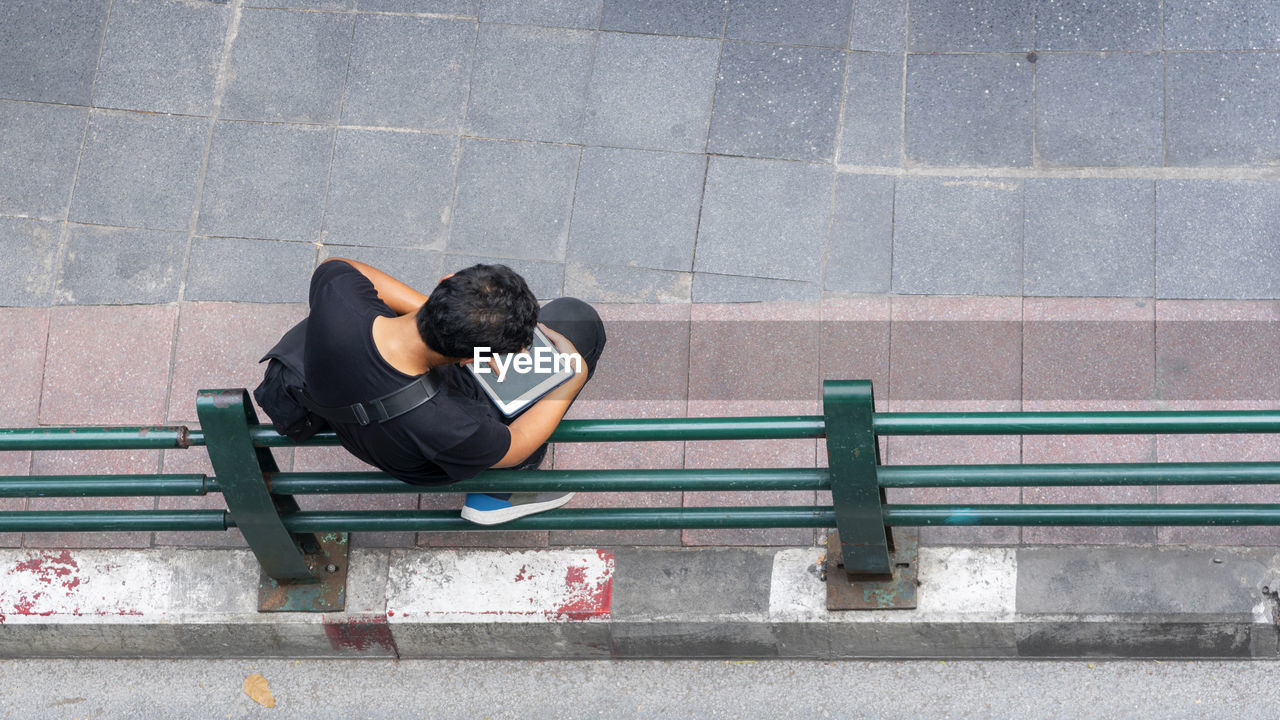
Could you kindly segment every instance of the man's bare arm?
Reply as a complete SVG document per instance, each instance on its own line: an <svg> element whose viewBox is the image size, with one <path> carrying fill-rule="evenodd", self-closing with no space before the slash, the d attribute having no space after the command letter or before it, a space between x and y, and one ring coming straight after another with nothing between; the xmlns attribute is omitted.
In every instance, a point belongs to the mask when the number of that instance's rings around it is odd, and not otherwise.
<svg viewBox="0 0 1280 720"><path fill-rule="evenodd" d="M380 298L395 312L400 315L416 312L427 300L426 296L402 282L378 269L363 263L349 259L337 257L332 257L324 262L342 261L347 263L359 271L373 284Z"/></svg>
<svg viewBox="0 0 1280 720"><path fill-rule="evenodd" d="M574 376L540 399L508 426L511 436L511 444L506 455L493 467L502 468L516 466L546 442L562 419L570 404L586 382L588 372L584 362ZM559 351L563 353L573 353L577 350L564 336L543 326L543 330Z"/></svg>

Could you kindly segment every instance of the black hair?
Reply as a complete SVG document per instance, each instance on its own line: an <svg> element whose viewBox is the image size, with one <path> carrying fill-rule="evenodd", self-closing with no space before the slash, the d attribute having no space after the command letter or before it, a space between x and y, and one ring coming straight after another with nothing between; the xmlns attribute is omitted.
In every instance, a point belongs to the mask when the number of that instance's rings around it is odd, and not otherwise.
<svg viewBox="0 0 1280 720"><path fill-rule="evenodd" d="M416 322L420 336L431 349L449 358L471 358L476 347L489 347L492 353L517 352L531 344L539 310L538 302L522 277L507 266L478 264L459 271L439 283L417 313Z"/></svg>

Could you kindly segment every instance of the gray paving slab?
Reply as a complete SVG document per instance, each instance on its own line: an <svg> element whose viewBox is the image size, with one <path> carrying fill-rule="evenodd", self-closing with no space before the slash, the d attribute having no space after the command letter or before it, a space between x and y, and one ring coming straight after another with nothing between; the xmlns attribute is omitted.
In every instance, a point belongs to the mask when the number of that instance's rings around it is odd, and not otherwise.
<svg viewBox="0 0 1280 720"><path fill-rule="evenodd" d="M569 232L569 222L580 151L575 147L541 144L464 139L458 176L451 234L448 244L448 252L536 260L563 261Z"/></svg>
<svg viewBox="0 0 1280 720"><path fill-rule="evenodd" d="M855 2L850 42L850 49L857 50L892 52L901 52L906 48L907 0L882 0L878 2Z"/></svg>
<svg viewBox="0 0 1280 720"><path fill-rule="evenodd" d="M356 5L356 0L245 0L243 7L248 8L277 8L311 10L327 10L331 11L354 10Z"/></svg>
<svg viewBox="0 0 1280 720"><path fill-rule="evenodd" d="M210 121L200 118L94 110L91 114L69 214L71 220L91 223L160 229L187 230L191 220Z"/></svg>
<svg viewBox="0 0 1280 720"><path fill-rule="evenodd" d="M722 35L729 0L604 0L600 27L604 30L617 30L627 32L706 37L718 37Z"/></svg>
<svg viewBox="0 0 1280 720"><path fill-rule="evenodd" d="M902 54L872 53L850 53L848 60L848 70L845 81L844 109L837 160L840 164L895 166L901 165L903 121L902 73L903 59Z"/></svg>
<svg viewBox="0 0 1280 720"><path fill-rule="evenodd" d="M1280 49L1280 7L1273 2L1224 1L1208 2L1201 0L1164 0L1164 48L1172 50L1221 50Z"/></svg>
<svg viewBox="0 0 1280 720"><path fill-rule="evenodd" d="M1088 614L1103 615L1158 615L1172 621L1210 615L1223 619L1252 620L1260 588L1273 581L1274 551L1259 549L1212 548L1094 548L1085 554L1078 548L1035 547L1018 549L1017 612L1026 615Z"/></svg>
<svg viewBox="0 0 1280 720"><path fill-rule="evenodd" d="M333 257L347 258L365 263L385 272L428 296L446 272L444 268L444 253L436 251L414 248L351 246L325 244L320 249L318 262Z"/></svg>
<svg viewBox="0 0 1280 720"><path fill-rule="evenodd" d="M338 129L324 217L323 241L327 243L405 247L443 250L448 233L459 144L458 139L450 136L365 130Z"/></svg>
<svg viewBox="0 0 1280 720"><path fill-rule="evenodd" d="M720 51L720 42L708 39L663 37L637 34L601 33L597 43L582 132L582 141L586 144L695 152L705 150Z"/></svg>
<svg viewBox="0 0 1280 720"><path fill-rule="evenodd" d="M1036 67L1036 152L1043 163L1066 166L1108 166L1161 165L1163 161L1164 105L1164 61L1160 53L1064 54L1046 53L1040 55Z"/></svg>
<svg viewBox="0 0 1280 720"><path fill-rule="evenodd" d="M725 32L728 38L753 41L844 48L848 46L853 2L849 0L795 0L785 3L779 3L768 0L735 0L730 3Z"/></svg>
<svg viewBox="0 0 1280 720"><path fill-rule="evenodd" d="M602 0L480 0L479 18L481 22L592 29L598 28L601 16Z"/></svg>
<svg viewBox="0 0 1280 720"><path fill-rule="evenodd" d="M712 157L709 164L694 264L695 271L816 282L820 276L822 255L829 213L833 174L828 166L770 160L723 157Z"/></svg>
<svg viewBox="0 0 1280 720"><path fill-rule="evenodd" d="M67 230L66 246L54 295L54 304L65 305L150 304L174 302L178 299L184 261L188 244L186 231L168 231L71 224Z"/></svg>
<svg viewBox="0 0 1280 720"><path fill-rule="evenodd" d="M563 263L507 258L500 258L452 253L445 254L443 269L445 274L476 264L504 264L521 275L539 300L548 300L564 295L564 285L565 267Z"/></svg>
<svg viewBox="0 0 1280 720"><path fill-rule="evenodd" d="M590 302L619 303L688 303L691 297L692 275L688 272L677 272L611 265L591 265L568 263L565 269L564 294Z"/></svg>
<svg viewBox="0 0 1280 720"><path fill-rule="evenodd" d="M105 0L7 0L0 9L0 97L15 99L83 105L88 106L109 3Z"/></svg>
<svg viewBox="0 0 1280 720"><path fill-rule="evenodd" d="M893 292L909 294L966 294L1004 296L1020 294L1021 274L1023 189L1021 181L1008 179L978 179L919 177L904 177L897 182L894 213Z"/></svg>
<svg viewBox="0 0 1280 720"><path fill-rule="evenodd" d="M802 160L830 160L834 154L835 138L845 65L844 52L822 48L808 48L726 41L723 46L707 151L722 154Z"/></svg>
<svg viewBox="0 0 1280 720"><path fill-rule="evenodd" d="M360 11L365 12L369 11L413 13L449 14L474 18L477 13L478 0L364 0L358 4Z"/></svg>
<svg viewBox="0 0 1280 720"><path fill-rule="evenodd" d="M1162 298L1229 298L1236 299L1280 297L1280 187L1270 182L1188 181L1158 181L1156 188L1156 296Z"/></svg>
<svg viewBox="0 0 1280 720"><path fill-rule="evenodd" d="M768 612L768 594L757 592L757 588L768 585L773 566L773 553L767 550L726 548L696 552L637 548L617 548L614 552L616 570L611 618L615 621L690 618L702 615L707 617L737 615Z"/></svg>
<svg viewBox="0 0 1280 720"><path fill-rule="evenodd" d="M581 130L588 83L590 79L592 50L595 40L593 32L521 26L481 24L475 50L475 64L466 123L468 133L488 137L575 143Z"/></svg>
<svg viewBox="0 0 1280 720"><path fill-rule="evenodd" d="M1028 179L1025 186L1023 294L1031 296L1122 297L1151 297L1154 291L1154 182L1147 180L1102 179L1045 179Z"/></svg>
<svg viewBox="0 0 1280 720"><path fill-rule="evenodd" d="M583 152L578 171L567 256L569 260L598 265L607 264L688 272L692 267L706 163L704 156L649 151L586 147Z"/></svg>
<svg viewBox="0 0 1280 720"><path fill-rule="evenodd" d="M183 296L185 301L208 301L262 303L306 302L309 279L315 263L316 249L315 244L238 238L197 237L192 240Z"/></svg>
<svg viewBox="0 0 1280 720"><path fill-rule="evenodd" d="M0 217L0 271L9 281L0 284L0 306L44 306L49 304L56 273L62 225L58 222L6 217Z"/></svg>
<svg viewBox="0 0 1280 720"><path fill-rule="evenodd" d="M231 10L224 5L176 0L113 0L93 93L94 103L97 107L201 115L210 114Z"/></svg>
<svg viewBox="0 0 1280 720"><path fill-rule="evenodd" d="M88 109L0 100L0 176L6 179L0 183L0 213L62 220L68 206L76 164L88 119Z"/></svg>
<svg viewBox="0 0 1280 720"><path fill-rule="evenodd" d="M352 38L353 15L349 14L263 9L243 9L228 61L226 87L219 116L223 118L285 122L333 123L338 119Z"/></svg>
<svg viewBox="0 0 1280 720"><path fill-rule="evenodd" d="M334 130L306 126L219 121L214 129L197 228L200 234L258 238L271 238L315 242L319 237L329 159L332 152Z"/></svg>
<svg viewBox="0 0 1280 720"><path fill-rule="evenodd" d="M817 300L822 296L820 283L696 272L693 276L692 301L696 303L730 303L784 301L804 301Z"/></svg>
<svg viewBox="0 0 1280 720"><path fill-rule="evenodd" d="M360 14L357 18L342 112L342 123L347 124L452 131L460 129L465 112L476 28L473 21Z"/></svg>
<svg viewBox="0 0 1280 720"><path fill-rule="evenodd" d="M892 267L895 180L892 176L839 174L836 179L831 227L826 252L826 266L823 288L829 291L859 293L883 293L889 291Z"/></svg>
<svg viewBox="0 0 1280 720"><path fill-rule="evenodd" d="M1275 163L1280 153L1280 55L1276 53L1175 53L1168 56L1166 74L1166 165L1223 166Z"/></svg>
<svg viewBox="0 0 1280 720"><path fill-rule="evenodd" d="M908 57L905 131L906 152L909 160L921 164L947 166L1030 166L1032 159L1033 66L1023 55L913 55Z"/></svg>
<svg viewBox="0 0 1280 720"><path fill-rule="evenodd" d="M912 51L954 51L1011 52L1032 50L1035 26L1035 4L1021 0L992 0L980 3L957 3L950 0L914 0L910 3L909 46Z"/></svg>
<svg viewBox="0 0 1280 720"><path fill-rule="evenodd" d="M1035 5L1035 44L1038 49L1053 50L1160 50L1161 44L1162 0L1114 0L1104 3L1095 3L1088 0L1040 0Z"/></svg>

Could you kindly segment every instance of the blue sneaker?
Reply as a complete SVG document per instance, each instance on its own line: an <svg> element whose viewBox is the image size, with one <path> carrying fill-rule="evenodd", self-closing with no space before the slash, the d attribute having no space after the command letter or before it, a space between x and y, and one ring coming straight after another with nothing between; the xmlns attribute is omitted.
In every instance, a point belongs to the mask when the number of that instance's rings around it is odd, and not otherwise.
<svg viewBox="0 0 1280 720"><path fill-rule="evenodd" d="M563 506L573 498L574 493L538 493L527 492L495 494L468 493L460 517L476 524L491 525L507 522L517 518Z"/></svg>

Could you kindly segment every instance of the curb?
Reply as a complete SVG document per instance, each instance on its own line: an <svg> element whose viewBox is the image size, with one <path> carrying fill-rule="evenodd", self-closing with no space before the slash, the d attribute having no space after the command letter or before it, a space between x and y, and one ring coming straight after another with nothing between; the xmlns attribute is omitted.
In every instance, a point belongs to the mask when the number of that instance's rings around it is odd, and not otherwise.
<svg viewBox="0 0 1280 720"><path fill-rule="evenodd" d="M1276 592L1280 587L1280 550L1217 548L1047 547L1018 548L923 547L920 552L919 607L913 610L827 612L819 567L823 548L641 548L529 550L356 549L351 554L345 613L257 613L258 565L247 549L0 550L0 657L407 658L812 658L1280 658Z"/></svg>

